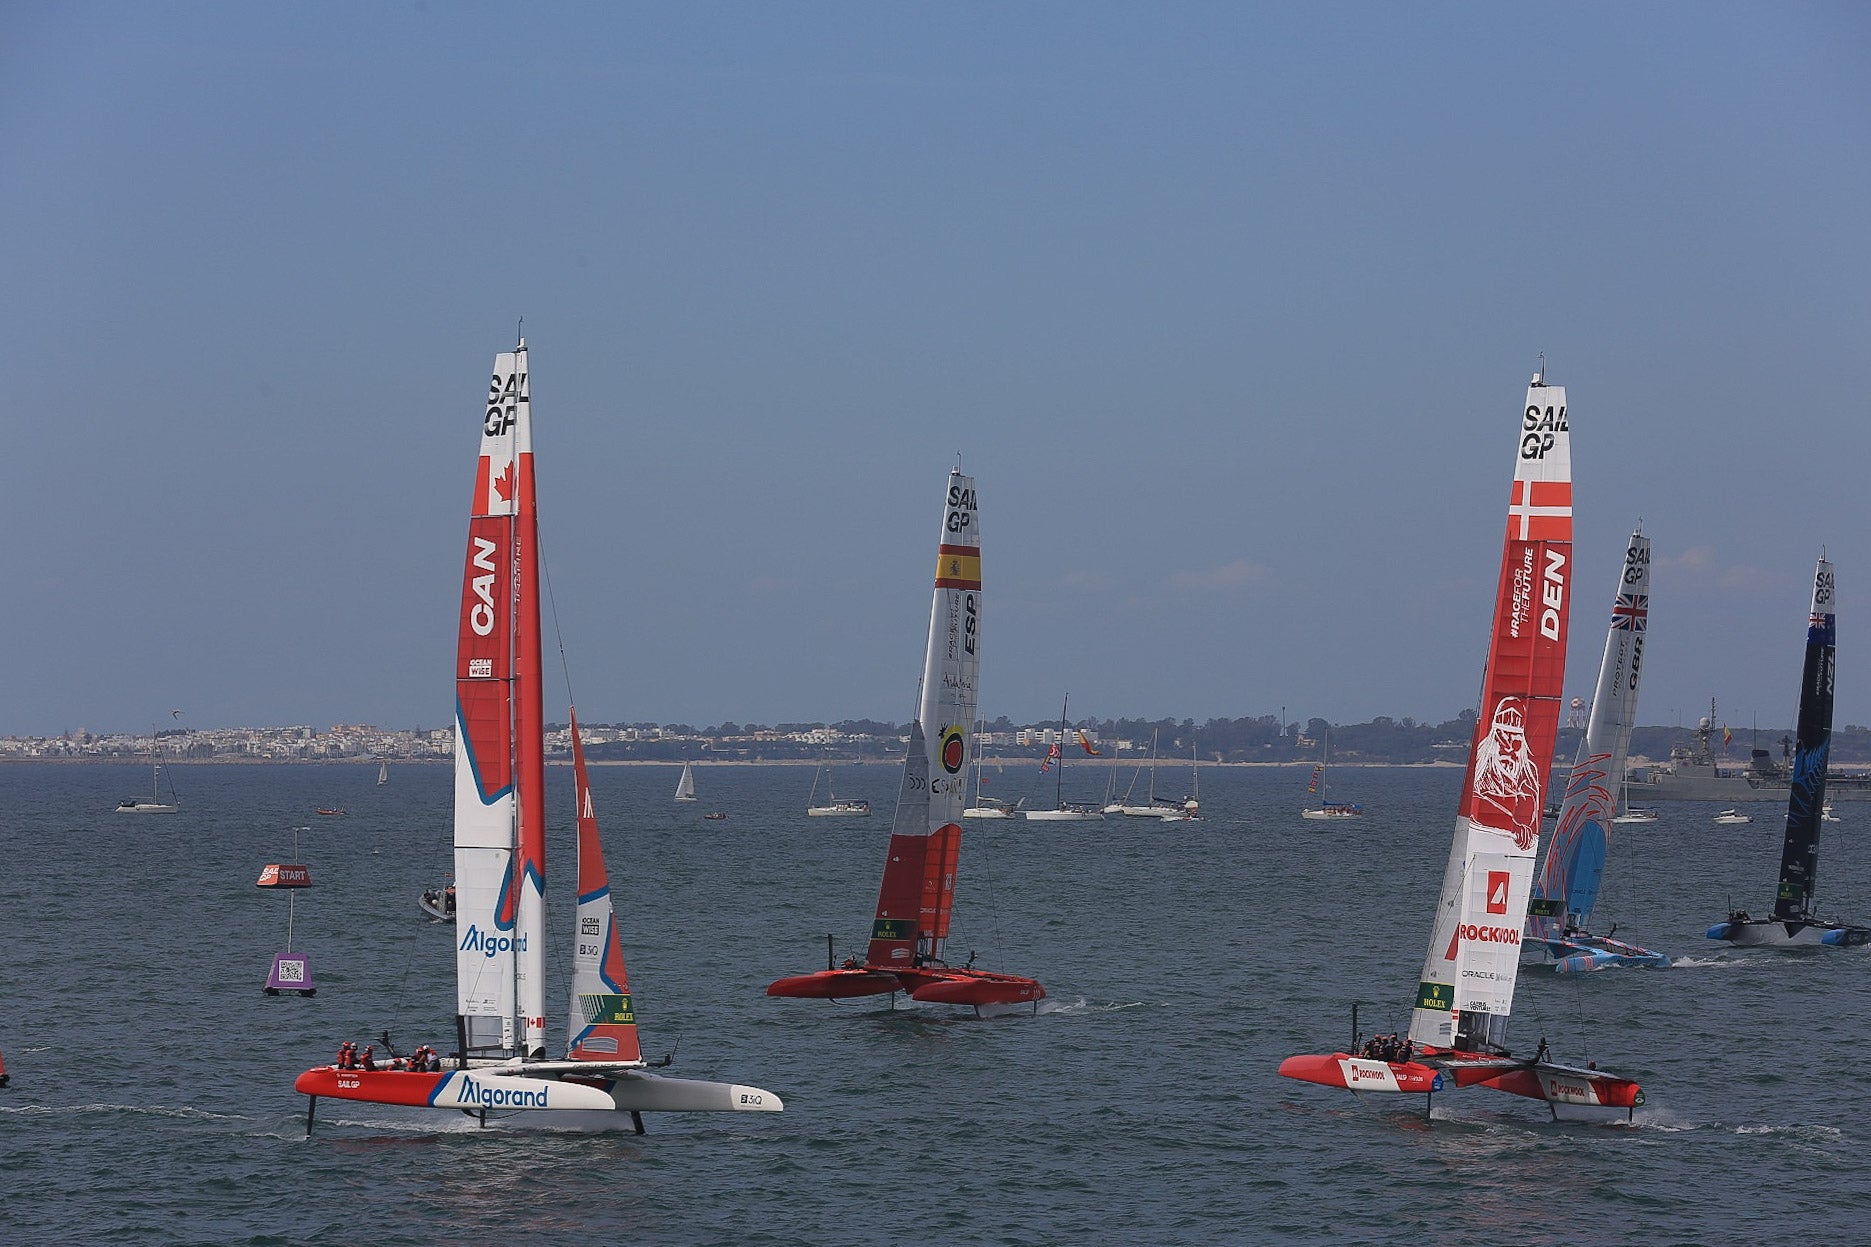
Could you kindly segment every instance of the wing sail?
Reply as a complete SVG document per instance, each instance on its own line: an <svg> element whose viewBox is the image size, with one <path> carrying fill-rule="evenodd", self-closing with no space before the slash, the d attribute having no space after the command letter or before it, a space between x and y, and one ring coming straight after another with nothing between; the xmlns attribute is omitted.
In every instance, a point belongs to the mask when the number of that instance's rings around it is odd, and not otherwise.
<svg viewBox="0 0 1871 1247"><path fill-rule="evenodd" d="M570 715L576 801L577 847L577 905L574 917L573 968L569 996L568 1055L578 1061L636 1062L642 1058L637 1028L600 835L575 708Z"/></svg>
<svg viewBox="0 0 1871 1247"><path fill-rule="evenodd" d="M1571 571L1572 509L1568 414L1564 389L1534 377L1522 414L1491 639L1475 731L1449 858L1412 1017L1409 1037L1418 1044L1476 1050L1502 1047L1517 975L1519 941L1525 924L1546 779L1556 737L1563 683Z"/></svg>
<svg viewBox="0 0 1871 1247"><path fill-rule="evenodd" d="M1650 573L1650 541L1639 532L1632 534L1623 562L1591 710L1533 896L1528 931L1539 939L1554 939L1573 929L1586 928L1598 897L1609 846L1609 831L1626 765L1638 697L1647 620Z"/></svg>

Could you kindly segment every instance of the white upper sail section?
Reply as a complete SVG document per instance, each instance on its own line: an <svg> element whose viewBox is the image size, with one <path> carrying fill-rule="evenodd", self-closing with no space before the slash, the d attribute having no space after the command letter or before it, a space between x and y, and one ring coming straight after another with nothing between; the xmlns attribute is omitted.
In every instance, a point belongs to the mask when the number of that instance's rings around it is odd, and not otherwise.
<svg viewBox="0 0 1871 1247"><path fill-rule="evenodd" d="M980 532L974 479L955 470L948 477L919 714L924 730L930 780L928 830L960 823L967 800L966 770L975 747L973 736L977 704L981 599Z"/></svg>

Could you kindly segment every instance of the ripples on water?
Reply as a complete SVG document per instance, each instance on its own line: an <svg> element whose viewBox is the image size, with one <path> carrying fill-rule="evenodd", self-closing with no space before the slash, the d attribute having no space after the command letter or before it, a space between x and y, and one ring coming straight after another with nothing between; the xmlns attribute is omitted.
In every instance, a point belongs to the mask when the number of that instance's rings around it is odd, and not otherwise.
<svg viewBox="0 0 1871 1247"><path fill-rule="evenodd" d="M177 767L182 815L118 817L110 807L145 782L134 766L0 766L0 1043L15 1083L0 1095L0 1170L6 1242L427 1244L445 1239L766 1244L954 1241L991 1244L1313 1242L1702 1242L1793 1233L1820 1242L1861 1241L1871 1196L1857 1147L1871 1103L1864 951L1731 952L1701 935L1728 905L1767 906L1777 861L1778 817L1716 828L1703 805L1675 805L1618 844L1600 913L1631 937L1684 959L1672 970L1521 978L1512 1038L1639 1077L1649 1097L1633 1128L1551 1124L1540 1105L1476 1090L1440 1097L1430 1123L1419 1099L1368 1102L1276 1077L1282 1056L1343 1046L1354 998L1368 1030L1404 1029L1454 817L1455 771L1342 771L1342 791L1375 811L1356 826L1302 823L1305 770L1206 772L1202 823L969 824L951 954L1042 979L1052 995L1040 1015L979 1021L947 1009L768 1000L766 981L819 966L827 930L858 951L873 907L897 773L883 766L846 768L840 780L879 811L871 820L806 819L806 768L707 768L698 810L673 807L674 768L598 768L594 777L647 1052L678 1051L674 1073L759 1084L786 1098L783 1116L649 1115L650 1136L480 1132L466 1118L418 1118L328 1100L308 1141L293 1076L389 1025L403 1048L452 1035L452 929L426 924L413 902L448 871L448 770L404 765L379 789L373 767ZM259 989L286 932L287 899L252 886L262 864L291 859L295 824L317 885L299 896L294 944L311 952L319 996L266 998ZM1848 805L1826 832L1818 895L1845 916L1871 917L1871 859L1857 843L1871 806ZM562 1043L565 895L554 896L550 1027ZM553 768L553 853L569 839L569 774Z"/></svg>

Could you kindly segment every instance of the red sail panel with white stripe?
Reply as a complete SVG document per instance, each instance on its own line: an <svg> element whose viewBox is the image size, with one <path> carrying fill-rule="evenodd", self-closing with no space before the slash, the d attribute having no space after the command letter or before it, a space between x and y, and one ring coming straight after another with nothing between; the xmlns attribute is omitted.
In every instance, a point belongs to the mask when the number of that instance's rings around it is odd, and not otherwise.
<svg viewBox="0 0 1871 1247"><path fill-rule="evenodd" d="M569 1005L570 1018L568 1055L575 1060L636 1061L642 1057L595 808L591 795L587 766L574 708L570 716L576 800L577 850L577 906L574 918L573 965Z"/></svg>
<svg viewBox="0 0 1871 1247"><path fill-rule="evenodd" d="M1571 573L1572 512L1568 417L1565 390L1534 378L1518 423L1516 464L1482 696L1448 864L1409 1033L1418 1044L1479 1050L1502 1047L1518 971L1520 935L1525 925L1548 771L1552 760L1562 699Z"/></svg>

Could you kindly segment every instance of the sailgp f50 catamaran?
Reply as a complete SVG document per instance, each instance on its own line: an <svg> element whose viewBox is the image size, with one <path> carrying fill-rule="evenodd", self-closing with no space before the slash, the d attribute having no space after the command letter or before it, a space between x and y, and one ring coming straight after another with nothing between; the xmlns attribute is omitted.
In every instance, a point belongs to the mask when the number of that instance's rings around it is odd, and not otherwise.
<svg viewBox="0 0 1871 1247"><path fill-rule="evenodd" d="M1813 908L1819 838L1826 800L1826 775L1833 715L1836 647L1836 600L1834 567L1822 556L1817 565L1813 584L1781 869L1772 918L1755 919L1744 911L1732 912L1727 920L1708 928L1707 937L1746 946L1854 946L1871 942L1871 929L1816 918Z"/></svg>
<svg viewBox="0 0 1871 1247"><path fill-rule="evenodd" d="M839 999L905 991L916 1001L974 1006L1036 1004L1046 993L1034 978L947 965L942 956L949 931L967 787L967 768L974 751L980 635L981 590L978 513L974 480L955 470L948 477L918 713L912 727L873 927L866 956L808 974L782 978L768 985L767 994L778 997Z"/></svg>
<svg viewBox="0 0 1871 1247"><path fill-rule="evenodd" d="M526 346L523 342L497 357L484 415L460 611L456 682L454 856L458 920L456 1050L447 1060L394 1058L383 1066L345 1059L301 1073L294 1086L309 1097L308 1134L319 1096L408 1107L463 1110L483 1122L506 1117L552 1128L642 1128L641 1111L781 1111L781 1099L759 1088L661 1077L642 1058L574 716L573 733L579 840L570 1034L564 1059L548 1058L545 1013L545 761L541 679L540 564Z"/></svg>
<svg viewBox="0 0 1871 1247"><path fill-rule="evenodd" d="M1590 715L1564 795L1556 827L1533 887L1527 932L1529 949L1553 960L1557 972L1572 973L1617 966L1666 966L1668 957L1588 930L1606 866L1615 795L1622 786L1638 695L1647 622L1650 560L1650 541L1638 531L1632 534L1622 567Z"/></svg>
<svg viewBox="0 0 1871 1247"><path fill-rule="evenodd" d="M1555 1116L1596 1116L1608 1108L1628 1112L1643 1101L1637 1083L1597 1071L1549 1063L1544 1040L1533 1058L1515 1058L1505 1046L1541 816L1545 772L1553 753L1564 672L1572 533L1569 431L1565 392L1536 374L1526 395L1483 693L1452 845L1407 1039L1351 1045L1355 1051L1289 1057L1278 1069L1282 1076L1356 1091L1433 1093L1449 1086L1479 1085L1546 1102Z"/></svg>

